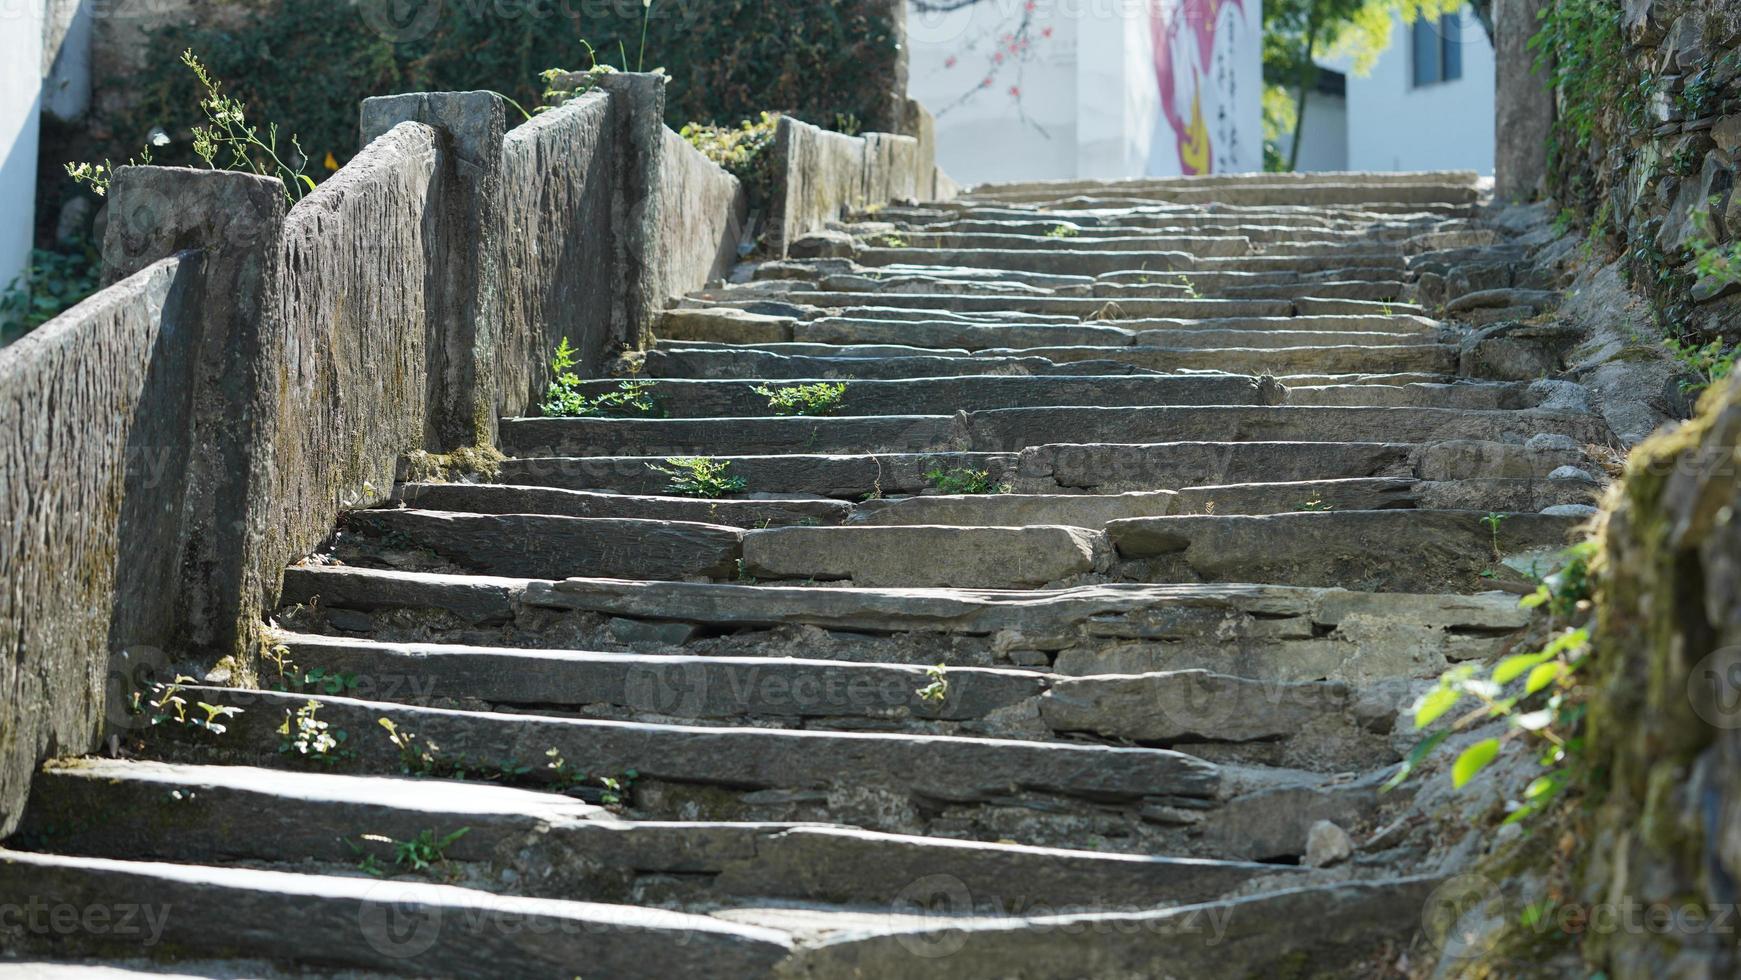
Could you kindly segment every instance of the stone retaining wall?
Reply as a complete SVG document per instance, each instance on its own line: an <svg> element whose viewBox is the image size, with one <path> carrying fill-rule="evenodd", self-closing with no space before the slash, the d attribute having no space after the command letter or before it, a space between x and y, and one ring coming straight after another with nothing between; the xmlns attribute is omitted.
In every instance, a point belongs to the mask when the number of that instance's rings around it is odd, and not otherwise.
<svg viewBox="0 0 1741 980"><path fill-rule="evenodd" d="M785 189L768 221L765 243L770 252L784 256L792 242L839 219L844 212L894 200L952 198L956 192L953 184L935 165L935 149L927 134L932 132L927 112L916 106L907 114L920 137L873 133L855 137L827 131L789 117L781 117L776 137L776 173L781 175Z"/></svg>
<svg viewBox="0 0 1741 980"><path fill-rule="evenodd" d="M123 167L111 192L105 290L0 354L0 654L0 836L13 829L34 765L51 754L92 751L103 736L144 722L124 707L130 695L178 670L247 672L255 625L276 604L284 567L320 544L342 511L384 501L404 455L493 445L497 416L535 412L556 343L566 336L592 371L620 349L643 345L662 302L728 273L747 222L741 187L662 125L663 78L618 74L584 97L508 131L502 101L491 93L429 93L367 100L361 113L367 148L317 190L287 209L281 183L247 173ZM918 141L902 137L847 138L804 127L804 141L836 148L839 172L804 170L785 188L794 220L825 220L853 206L921 193Z"/></svg>

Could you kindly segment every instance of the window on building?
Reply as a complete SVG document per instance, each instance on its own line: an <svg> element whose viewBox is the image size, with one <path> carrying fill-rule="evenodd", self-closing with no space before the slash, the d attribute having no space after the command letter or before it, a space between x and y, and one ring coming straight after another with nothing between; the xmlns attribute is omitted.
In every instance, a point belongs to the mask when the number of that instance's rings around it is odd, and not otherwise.
<svg viewBox="0 0 1741 980"><path fill-rule="evenodd" d="M1462 57L1460 37L1460 15L1448 14L1434 22L1423 17L1417 18L1411 26L1413 61L1413 85L1418 87L1456 80L1462 77Z"/></svg>

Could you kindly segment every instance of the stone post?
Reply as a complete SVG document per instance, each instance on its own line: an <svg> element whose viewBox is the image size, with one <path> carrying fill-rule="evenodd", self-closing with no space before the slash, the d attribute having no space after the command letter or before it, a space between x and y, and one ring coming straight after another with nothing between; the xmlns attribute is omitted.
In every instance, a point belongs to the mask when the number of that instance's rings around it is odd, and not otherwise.
<svg viewBox="0 0 1741 980"><path fill-rule="evenodd" d="M1495 198L1502 202L1524 202L1538 197L1547 176L1547 146L1556 115L1554 94L1544 73L1536 70L1535 53L1526 46L1538 27L1538 14L1551 0L1495 0L1493 13L1496 60L1496 109Z"/></svg>
<svg viewBox="0 0 1741 980"><path fill-rule="evenodd" d="M425 284L432 350L437 353L430 389L431 418L429 427L434 449L445 450L496 442L496 330L502 315L501 279L502 145L507 126L505 100L490 91L452 93L415 93L365 99L360 110L361 141L364 146L404 121L424 123L444 134L446 149L435 234L439 254L431 264L441 272Z"/></svg>
<svg viewBox="0 0 1741 980"><path fill-rule="evenodd" d="M612 205L612 226L616 252L615 279L618 301L613 303L611 336L607 340L604 353L608 359L620 348L641 349L651 342L653 324L664 301L659 284L659 232L663 207L661 174L664 144L665 75L646 73L610 73L598 77L598 86L612 98L613 141L617 149ZM594 371L599 365L586 365Z"/></svg>
<svg viewBox="0 0 1741 980"><path fill-rule="evenodd" d="M127 497L149 502L155 509L140 514L141 526L122 531L176 543L175 581L145 580L145 566L118 568L112 643L192 647L225 655L235 652L240 632L240 598L247 508L271 461L259 435L269 408L260 397L264 313L278 289L277 253L287 206L283 183L249 173L182 168L124 167L116 172L109 196L109 216L103 248L104 284L111 285L160 260L182 252L200 264L187 320L166 328L151 369L188 382L175 406L142 404L139 411L155 442L129 460ZM180 472L145 472L172 453L185 463ZM163 527L163 521L179 522L178 532Z"/></svg>

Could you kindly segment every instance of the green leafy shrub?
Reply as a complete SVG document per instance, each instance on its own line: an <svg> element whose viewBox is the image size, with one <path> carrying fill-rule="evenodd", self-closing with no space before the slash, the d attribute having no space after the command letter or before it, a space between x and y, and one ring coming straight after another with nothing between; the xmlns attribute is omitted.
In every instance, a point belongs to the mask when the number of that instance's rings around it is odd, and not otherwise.
<svg viewBox="0 0 1741 980"><path fill-rule="evenodd" d="M1001 484L992 480L988 471L959 468L946 470L941 467L935 467L925 473L925 479L943 495L983 495L1009 493L1011 488L1006 484Z"/></svg>
<svg viewBox="0 0 1741 980"><path fill-rule="evenodd" d="M582 379L572 369L577 362L577 351L571 347L566 337L561 340L551 362L554 378L548 387L545 399L540 408L543 415L551 417L647 417L659 414L659 406L651 393L655 382L627 380L620 382L617 390L589 398L581 392Z"/></svg>
<svg viewBox="0 0 1741 980"><path fill-rule="evenodd" d="M81 242L67 246L66 251L34 250L26 273L12 282L0 296L0 344L4 344L36 328L96 292L100 284L100 257L94 246Z"/></svg>
<svg viewBox="0 0 1741 980"><path fill-rule="evenodd" d="M670 482L665 490L673 495L704 498L716 498L745 491L746 483L742 478L728 474L730 463L707 457L669 457L662 464L647 464L649 469L670 477Z"/></svg>
<svg viewBox="0 0 1741 980"><path fill-rule="evenodd" d="M753 119L746 119L735 127L719 126L693 122L684 125L680 131L683 138L721 168L734 175L744 187L753 210L765 210L772 197L777 181L772 150L778 126L778 114L763 111Z"/></svg>
<svg viewBox="0 0 1741 980"><path fill-rule="evenodd" d="M766 385L757 386L752 389L755 393L768 399L770 409L777 414L787 416L823 416L832 414L840 408L843 402L847 386L843 383L819 383L774 388Z"/></svg>

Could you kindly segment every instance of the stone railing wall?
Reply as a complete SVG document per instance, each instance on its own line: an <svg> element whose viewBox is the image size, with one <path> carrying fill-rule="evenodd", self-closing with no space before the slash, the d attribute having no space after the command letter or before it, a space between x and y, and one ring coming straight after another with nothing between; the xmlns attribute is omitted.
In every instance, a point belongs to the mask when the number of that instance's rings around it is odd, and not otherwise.
<svg viewBox="0 0 1741 980"><path fill-rule="evenodd" d="M33 768L44 756L93 750L104 735L141 723L128 701L152 680L218 666L238 681L250 676L262 616L276 607L283 569L325 539L342 511L385 501L405 454L490 447L498 416L531 413L548 381L551 349L566 337L594 372L617 351L644 345L665 301L728 273L745 232L745 201L736 182L663 126L663 78L625 73L602 80L598 90L509 130L503 102L491 93L427 93L367 100L360 113L366 148L318 189L288 209L280 182L246 173L123 167L113 184L104 257L109 287L1 353L0 357L0 733L0 836L14 827ZM853 180L790 180L782 214L828 216L893 196L910 198L935 177L919 173L917 141L893 136L833 137L813 129L805 138L834 147Z"/></svg>

